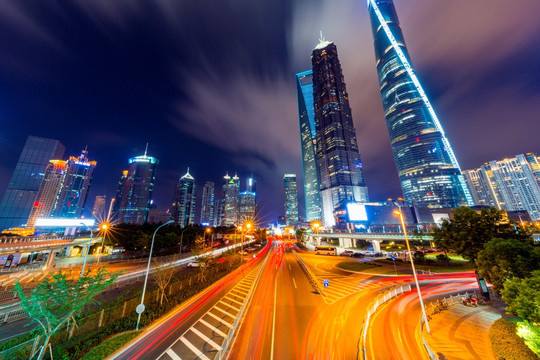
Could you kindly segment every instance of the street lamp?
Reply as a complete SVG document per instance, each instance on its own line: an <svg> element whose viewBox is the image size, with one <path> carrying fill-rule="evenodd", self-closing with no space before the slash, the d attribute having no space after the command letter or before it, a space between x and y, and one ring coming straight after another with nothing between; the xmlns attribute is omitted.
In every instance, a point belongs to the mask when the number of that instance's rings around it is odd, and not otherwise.
<svg viewBox="0 0 540 360"><path fill-rule="evenodd" d="M419 299L421 306L423 315L425 320L426 328L428 334L432 334L431 333L425 309L417 276L411 251L410 246L407 235L403 214L401 210L401 207L399 203L394 203L398 206L399 210L394 211L395 214L399 216L401 224L403 228L403 231L411 264L413 273L418 294Z"/></svg>
<svg viewBox="0 0 540 360"><path fill-rule="evenodd" d="M102 232L103 236L102 235L102 240L100 248L100 252L98 255L98 262L97 260L98 265L100 264L100 260L102 252L103 252L104 244L104 240L109 230L109 228L110 224L106 222L102 222L99 227L99 231Z"/></svg>
<svg viewBox="0 0 540 360"><path fill-rule="evenodd" d="M321 228L321 223L317 221L313 223L312 226L316 233L318 234L319 230L320 226ZM316 239L316 244L314 245L317 245L317 241Z"/></svg>
<svg viewBox="0 0 540 360"><path fill-rule="evenodd" d="M186 230L187 230L187 226L181 231L180 248L180 256L181 258L182 251L183 235ZM173 221L169 221L167 224L172 222Z"/></svg>
<svg viewBox="0 0 540 360"><path fill-rule="evenodd" d="M90 251L90 248L93 236L93 232L92 229L85 224L81 222L80 224L89 229L90 229L91 235L88 245L82 268L80 278L84 277L83 276L87 260L89 251Z"/></svg>
<svg viewBox="0 0 540 360"><path fill-rule="evenodd" d="M243 248L244 236L245 232L249 232L250 228L251 230L252 224L253 223L247 222L244 227L245 227L246 231L243 233L241 241L242 241L241 244L241 248L243 252Z"/></svg>
<svg viewBox="0 0 540 360"><path fill-rule="evenodd" d="M212 234L210 235L211 237L211 249L213 249L213 237L212 230L209 226L206 230L206 233Z"/></svg>
<svg viewBox="0 0 540 360"><path fill-rule="evenodd" d="M142 294L141 301L140 305L137 307L141 307L143 309L137 311L138 313L138 318L136 328L136 332L139 328L139 326L141 315L144 310L144 299L149 273L151 259L155 236L158 230L162 227L174 222L175 221L171 220L161 225L155 230L153 235L152 240L149 256L147 268Z"/></svg>

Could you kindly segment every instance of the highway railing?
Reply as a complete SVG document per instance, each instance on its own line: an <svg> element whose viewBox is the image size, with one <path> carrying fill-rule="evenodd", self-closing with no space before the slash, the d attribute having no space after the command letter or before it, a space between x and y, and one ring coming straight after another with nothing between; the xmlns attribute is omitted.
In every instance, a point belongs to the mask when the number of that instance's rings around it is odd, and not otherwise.
<svg viewBox="0 0 540 360"><path fill-rule="evenodd" d="M323 291L318 282L317 278L311 271L294 249L293 251L294 253L300 266L305 273L308 279L315 291L316 291L323 296L327 297L327 294Z"/></svg>
<svg viewBox="0 0 540 360"><path fill-rule="evenodd" d="M391 299L399 295L411 290L411 284L403 284L394 287L376 297L370 304L367 309L366 315L364 319L362 334L361 338L362 340L362 345L363 359L367 360L367 350L366 346L367 334L370 324L370 320L373 315L377 310L379 306L385 303Z"/></svg>

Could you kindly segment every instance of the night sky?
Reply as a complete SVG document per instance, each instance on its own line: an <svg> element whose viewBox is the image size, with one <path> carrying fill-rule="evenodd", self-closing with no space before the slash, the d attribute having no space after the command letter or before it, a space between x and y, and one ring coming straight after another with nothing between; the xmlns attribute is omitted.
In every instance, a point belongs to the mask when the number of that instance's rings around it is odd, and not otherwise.
<svg viewBox="0 0 540 360"><path fill-rule="evenodd" d="M154 198L161 210L170 207L175 182L189 167L201 190L205 180L215 181L218 188L226 171L244 178L252 172L257 180L262 219L269 222L283 213L283 173L298 173L300 196L302 170L294 73L311 68L310 56L322 29L324 36L337 45L349 96L371 201L399 196L401 192L384 120L375 65L372 35L365 0L198 0L74 0L70 1L0 0L0 197L3 194L28 134L58 139L67 146L67 155L76 155L87 145L91 159L99 162L86 206L91 209L95 195L114 196L117 181L129 157L143 154L146 142L150 143L148 153L160 159ZM433 103L463 170L478 167L482 163L527 152L539 152L540 116L540 2L536 0L395 0L405 39L417 73Z"/></svg>

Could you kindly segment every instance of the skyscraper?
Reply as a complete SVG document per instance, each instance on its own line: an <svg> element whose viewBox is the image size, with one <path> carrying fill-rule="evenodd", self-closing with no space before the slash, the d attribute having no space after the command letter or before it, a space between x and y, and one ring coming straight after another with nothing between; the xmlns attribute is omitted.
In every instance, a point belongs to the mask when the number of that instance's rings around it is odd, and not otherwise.
<svg viewBox="0 0 540 360"><path fill-rule="evenodd" d="M312 70L296 73L300 134L302 153L304 195L307 221L311 221L321 219L321 203L319 191L320 191L317 171L316 150L316 137L315 116L313 92L313 74Z"/></svg>
<svg viewBox="0 0 540 360"><path fill-rule="evenodd" d="M252 176L246 179L246 191L239 193L239 221L244 222L248 220L252 221L255 219L256 211L256 183Z"/></svg>
<svg viewBox="0 0 540 360"><path fill-rule="evenodd" d="M391 143L404 197L410 205L435 208L442 207L454 207L473 204L473 200L465 181L454 153L438 119L412 67L395 8L392 0L368 0L368 5L374 39L376 63L380 85L382 100Z"/></svg>
<svg viewBox="0 0 540 360"><path fill-rule="evenodd" d="M296 174L285 174L283 180L284 178L285 204L285 211L286 225L294 225L298 222L299 218L298 209L298 196L297 189Z"/></svg>
<svg viewBox="0 0 540 360"><path fill-rule="evenodd" d="M221 226L230 226L235 224L239 222L239 215L238 211L239 199L239 186L240 188L239 178L236 174L231 178L227 173L224 177L223 189L222 212Z"/></svg>
<svg viewBox="0 0 540 360"><path fill-rule="evenodd" d="M214 207L215 203L214 199L215 195L215 186L214 182L208 181L204 185L203 189L201 205L200 221L201 225L214 226Z"/></svg>
<svg viewBox="0 0 540 360"><path fill-rule="evenodd" d="M129 167L126 175L125 172L119 182L117 190L116 202L118 205L118 209L120 222L132 224L142 224L147 221L155 180L156 171L159 160L153 157L147 155L146 150L144 155L135 157L129 159ZM121 187L121 195L118 191Z"/></svg>
<svg viewBox="0 0 540 360"><path fill-rule="evenodd" d="M121 216L122 215L120 210L123 205L127 204L130 187L131 186L128 177L129 170L123 170L120 178L118 182L115 196L114 201L112 205L112 211L111 218L119 220L117 221L122 221Z"/></svg>
<svg viewBox="0 0 540 360"><path fill-rule="evenodd" d="M84 149L78 157L70 157L66 163L66 169L62 186L59 192L54 216L59 217L73 218L81 216L84 209L88 193L91 183L93 177L93 173L97 163L94 161L88 161L88 152Z"/></svg>
<svg viewBox="0 0 540 360"><path fill-rule="evenodd" d="M106 195L97 195L95 198L93 206L92 215L95 219L102 220L106 218L105 210L106 204Z"/></svg>
<svg viewBox="0 0 540 360"><path fill-rule="evenodd" d="M525 155L521 154L513 158L496 161L491 161L483 165L478 169L464 171L465 177L470 188L476 205L492 206L501 209L512 211L526 210L534 221L540 220L540 178L536 169L540 167L538 159L532 154Z"/></svg>
<svg viewBox="0 0 540 360"><path fill-rule="evenodd" d="M364 180L362 164L359 153L349 100L335 44L322 39L312 53L313 81L313 91L315 115L317 168L319 183L323 222L325 226L333 226L335 222L333 214L334 210L345 202L350 201L368 202L368 193Z"/></svg>
<svg viewBox="0 0 540 360"><path fill-rule="evenodd" d="M189 172L189 167L186 174L181 177L176 185L172 207L172 217L175 223L183 227L194 224L195 222L196 187L195 180Z"/></svg>
<svg viewBox="0 0 540 360"><path fill-rule="evenodd" d="M64 154L65 148L58 140L29 136L26 142L0 205L0 230L12 227L21 227L27 222L46 169L51 159L61 159Z"/></svg>

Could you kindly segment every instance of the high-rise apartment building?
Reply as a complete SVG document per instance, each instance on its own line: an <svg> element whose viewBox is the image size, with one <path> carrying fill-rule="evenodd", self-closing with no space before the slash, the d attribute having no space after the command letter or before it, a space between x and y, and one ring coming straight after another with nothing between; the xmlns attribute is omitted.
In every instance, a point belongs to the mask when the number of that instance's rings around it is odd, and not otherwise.
<svg viewBox="0 0 540 360"><path fill-rule="evenodd" d="M296 79L298 103L300 134L302 153L304 195L307 221L311 221L321 219L321 208L320 189L317 170L316 151L316 138L315 115L313 92L313 70L296 73Z"/></svg>
<svg viewBox="0 0 540 360"><path fill-rule="evenodd" d="M285 174L283 180L284 178L285 204L285 211L286 225L293 225L297 224L299 220L298 207L298 196L297 189L296 174Z"/></svg>
<svg viewBox="0 0 540 360"><path fill-rule="evenodd" d="M464 171L465 178L471 190L476 205L492 206L501 209L512 211L526 210L534 221L540 220L540 178L537 171L540 167L540 163L537 157L533 154L520 154L513 158L496 161L491 161L483 165L478 169Z"/></svg>
<svg viewBox="0 0 540 360"><path fill-rule="evenodd" d="M368 193L363 174L363 166L361 161L346 88L336 46L331 42L322 39L312 53L313 81L313 91L315 115L316 141L316 158L322 210L322 219L325 226L333 226L335 222L333 213L336 208L348 201L368 202Z"/></svg>
<svg viewBox="0 0 540 360"><path fill-rule="evenodd" d="M92 216L97 219L102 220L106 218L106 212L105 214L106 206L106 195L97 195L95 198L92 212Z"/></svg>
<svg viewBox="0 0 540 360"><path fill-rule="evenodd" d="M246 179L246 191L239 193L239 222L251 221L255 220L257 203L256 202L256 183L252 176Z"/></svg>
<svg viewBox="0 0 540 360"><path fill-rule="evenodd" d="M222 226L223 210L223 201L222 199L218 199L215 203L214 212L213 223L213 227Z"/></svg>
<svg viewBox="0 0 540 360"><path fill-rule="evenodd" d="M29 136L26 142L0 205L0 230L15 227L21 227L26 224L33 206L47 167L50 160L63 158L65 148L58 140Z"/></svg>
<svg viewBox="0 0 540 360"><path fill-rule="evenodd" d="M128 171L123 173L118 185L115 205L117 204L119 221L131 224L144 224L147 220L155 181L156 171L159 160L153 157L147 155L146 150L144 155L130 158Z"/></svg>
<svg viewBox="0 0 540 360"><path fill-rule="evenodd" d="M436 208L473 205L473 200L451 146L435 113L413 69L394 5L392 0L368 0L368 5L374 39L376 63L384 111L395 161L399 176L404 197L411 206Z"/></svg>
<svg viewBox="0 0 540 360"><path fill-rule="evenodd" d="M195 222L196 186L194 178L189 172L189 167L187 173L181 177L176 185L172 207L172 217L176 224L180 225L181 227L185 227L189 225L193 225Z"/></svg>
<svg viewBox="0 0 540 360"><path fill-rule="evenodd" d="M215 184L211 181L207 181L204 186L203 189L201 205L200 224L204 226L214 226L214 216L215 194Z"/></svg>
<svg viewBox="0 0 540 360"><path fill-rule="evenodd" d="M240 185L239 178L236 174L231 178L228 173L224 176L223 191L222 207L222 211L221 226L230 226L239 223L239 213L238 209L239 201L239 191Z"/></svg>

